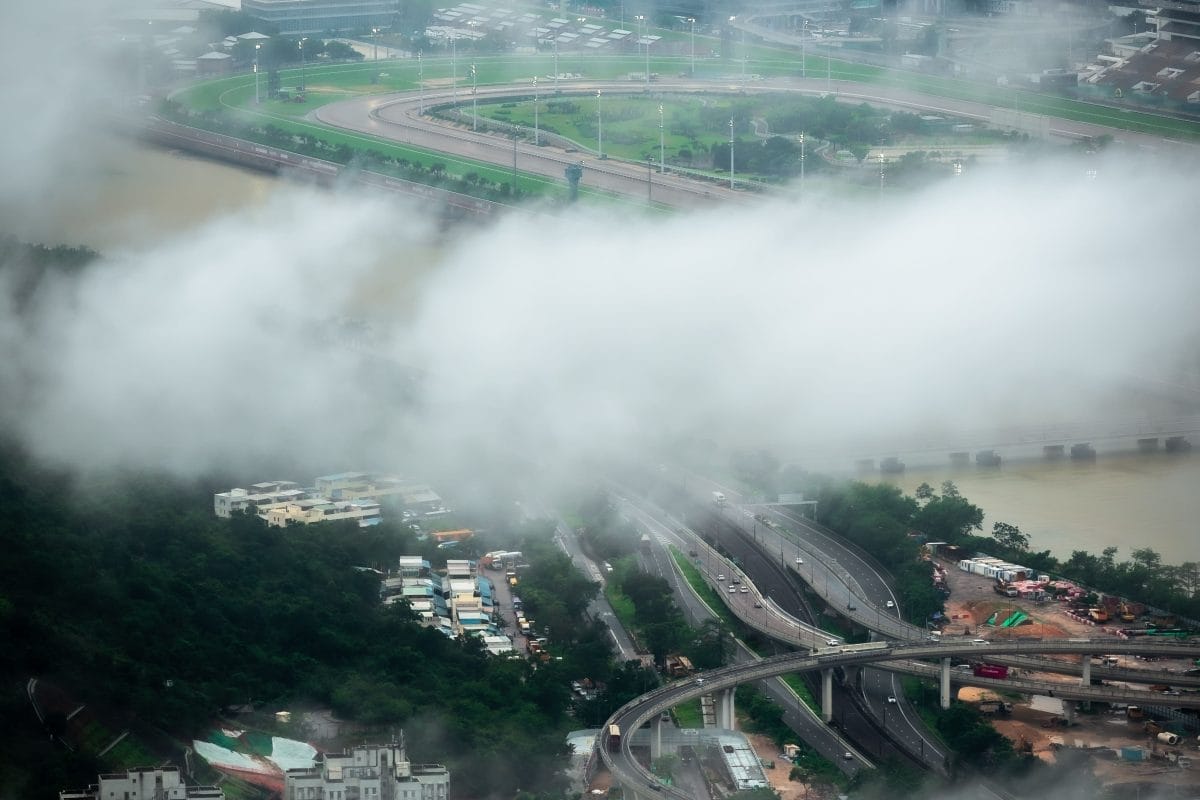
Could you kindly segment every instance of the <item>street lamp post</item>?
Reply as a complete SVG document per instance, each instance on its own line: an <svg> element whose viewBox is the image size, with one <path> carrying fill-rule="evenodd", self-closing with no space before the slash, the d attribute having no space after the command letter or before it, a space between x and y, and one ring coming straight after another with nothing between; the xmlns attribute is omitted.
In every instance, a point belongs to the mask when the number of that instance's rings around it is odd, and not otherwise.
<svg viewBox="0 0 1200 800"><path fill-rule="evenodd" d="M471 64L472 88L472 105L473 131L477 131L477 123L478 119L477 114L477 77L476 64Z"/></svg>
<svg viewBox="0 0 1200 800"><path fill-rule="evenodd" d="M598 135L598 157L603 160L603 140L602 136L603 132L602 121L602 107L601 100L602 92L598 89L596 93L597 101Z"/></svg>
<svg viewBox="0 0 1200 800"><path fill-rule="evenodd" d="M556 35L554 42L554 86L555 94L557 95L559 91L559 72L558 49L558 40Z"/></svg>
<svg viewBox="0 0 1200 800"><path fill-rule="evenodd" d="M691 23L691 77L696 78L696 17L689 17L687 21Z"/></svg>
<svg viewBox="0 0 1200 800"><path fill-rule="evenodd" d="M734 121L731 117L729 121L730 139L730 189L734 190L735 170L734 128Z"/></svg>
<svg viewBox="0 0 1200 800"><path fill-rule="evenodd" d="M453 103L457 114L457 90L456 67L456 38L452 36L450 40L452 52L452 91Z"/></svg>
<svg viewBox="0 0 1200 800"><path fill-rule="evenodd" d="M423 67L422 53L419 50L417 55L418 65L419 99L419 113L423 114L424 96Z"/></svg>
<svg viewBox="0 0 1200 800"><path fill-rule="evenodd" d="M538 98L537 77L536 74L533 78L534 100L534 111L535 133L535 147L540 145L539 130L538 105Z"/></svg>
<svg viewBox="0 0 1200 800"><path fill-rule="evenodd" d="M372 28L373 42L373 60L376 61L378 60L378 35L380 30L377 26Z"/></svg>
<svg viewBox="0 0 1200 800"><path fill-rule="evenodd" d="M260 91L259 86L260 85L259 78L259 52L261 48L261 43L255 43L255 53L253 69L255 76L255 99L256 105L261 103Z"/></svg>
<svg viewBox="0 0 1200 800"><path fill-rule="evenodd" d="M659 108L660 148L660 174L665 173L665 140L664 111L663 105L660 103Z"/></svg>

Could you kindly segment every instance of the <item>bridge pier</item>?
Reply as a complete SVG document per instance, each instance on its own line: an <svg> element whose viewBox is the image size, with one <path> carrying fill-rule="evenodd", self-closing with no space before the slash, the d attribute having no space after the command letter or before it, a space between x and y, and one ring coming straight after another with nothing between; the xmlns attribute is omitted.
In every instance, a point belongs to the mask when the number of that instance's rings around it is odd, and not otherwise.
<svg viewBox="0 0 1200 800"><path fill-rule="evenodd" d="M651 724L650 739L650 755L652 763L662 757L662 727L661 714L655 718Z"/></svg>
<svg viewBox="0 0 1200 800"><path fill-rule="evenodd" d="M1063 458L1065 455L1065 445L1047 445L1043 447L1044 457L1048 460L1057 460Z"/></svg>
<svg viewBox="0 0 1200 800"><path fill-rule="evenodd" d="M736 725L735 708L734 704L735 692L734 688L722 690L717 697L717 727L730 730L736 730Z"/></svg>
<svg viewBox="0 0 1200 800"><path fill-rule="evenodd" d="M1081 677L1081 686L1088 687L1091 685L1091 657L1088 653L1081 656L1081 664L1082 668Z"/></svg>
<svg viewBox="0 0 1200 800"><path fill-rule="evenodd" d="M1185 452L1191 449L1191 444L1185 436L1171 436L1166 439L1164 445L1166 452L1172 453L1179 452Z"/></svg>
<svg viewBox="0 0 1200 800"><path fill-rule="evenodd" d="M963 451L956 451L949 454L950 461L953 466L958 467L967 466L969 463L970 453Z"/></svg>
<svg viewBox="0 0 1200 800"><path fill-rule="evenodd" d="M1062 702L1063 707L1064 717L1068 726L1074 725L1076 721L1076 704L1072 701L1064 699Z"/></svg>
<svg viewBox="0 0 1200 800"><path fill-rule="evenodd" d="M1137 440L1137 443L1139 451L1144 453L1151 452L1155 452L1158 448L1159 440L1156 436L1149 438L1142 438Z"/></svg>
<svg viewBox="0 0 1200 800"><path fill-rule="evenodd" d="M832 679L833 672L831 668L821 669L821 690L822 718L825 723L830 723L833 718Z"/></svg>
<svg viewBox="0 0 1200 800"><path fill-rule="evenodd" d="M940 675L940 706L943 710L949 709L951 702L951 691L950 670L951 658L941 658Z"/></svg>

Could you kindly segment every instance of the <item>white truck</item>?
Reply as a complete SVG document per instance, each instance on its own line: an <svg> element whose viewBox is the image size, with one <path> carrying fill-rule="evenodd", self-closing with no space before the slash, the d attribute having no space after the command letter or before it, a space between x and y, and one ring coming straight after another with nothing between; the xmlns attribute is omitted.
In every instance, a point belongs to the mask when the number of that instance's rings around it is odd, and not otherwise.
<svg viewBox="0 0 1200 800"><path fill-rule="evenodd" d="M712 494L714 504L718 506L722 507L726 505L726 498L723 492L717 491L713 491Z"/></svg>

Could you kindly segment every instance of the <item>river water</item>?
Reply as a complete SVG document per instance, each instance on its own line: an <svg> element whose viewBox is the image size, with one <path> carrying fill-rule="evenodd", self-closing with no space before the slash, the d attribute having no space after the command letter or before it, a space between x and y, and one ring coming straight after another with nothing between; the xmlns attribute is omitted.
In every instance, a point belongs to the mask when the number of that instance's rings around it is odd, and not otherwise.
<svg viewBox="0 0 1200 800"><path fill-rule="evenodd" d="M1109 546L1119 547L1118 558L1127 558L1133 549L1151 546L1169 563L1200 560L1200 448L1188 454L1101 453L1095 461L1006 461L998 470L951 466L910 468L902 475L883 478L910 493L923 481L937 488L945 480L953 480L965 497L985 511L985 533L996 520L1018 525L1031 539L1031 547L1065 558L1075 549L1097 553ZM87 245L106 253L147 244L147 230L162 234L182 233L213 218L262 204L279 185L272 176L141 144L113 136L103 142L109 156L99 168L105 173L82 183L100 186L93 194L65 197L55 215L45 215L37 227L19 233L29 241Z"/></svg>
<svg viewBox="0 0 1200 800"><path fill-rule="evenodd" d="M279 183L270 175L140 143L126 137L99 132L93 144L96 155L83 169L85 173L73 175L69 187L61 187L53 196L52 210L39 209L39 214L11 232L27 241L86 246L107 254L148 244L148 231L153 231L156 239L186 231L214 218L263 204ZM14 220L16 211L4 215Z"/></svg>
<svg viewBox="0 0 1200 800"><path fill-rule="evenodd" d="M1000 468L979 468L973 465L909 468L903 474L882 479L910 493L924 481L940 491L942 481L953 480L963 496L985 512L984 533L989 533L995 520L1017 525L1030 539L1031 550L1050 550L1056 557L1067 558L1074 549L1098 554L1109 546L1119 547L1118 561L1128 558L1133 549L1149 547L1162 554L1165 564L1200 560L1200 450L1184 453L1101 452L1094 461L1047 460L1005 461Z"/></svg>

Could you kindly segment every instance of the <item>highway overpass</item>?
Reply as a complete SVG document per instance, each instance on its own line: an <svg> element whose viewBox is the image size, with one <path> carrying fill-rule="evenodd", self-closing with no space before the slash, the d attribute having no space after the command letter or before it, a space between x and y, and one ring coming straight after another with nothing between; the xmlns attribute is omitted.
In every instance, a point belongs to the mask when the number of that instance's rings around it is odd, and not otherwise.
<svg viewBox="0 0 1200 800"><path fill-rule="evenodd" d="M661 725L661 713L674 706L710 693L718 693L727 720L732 714L732 692L740 684L792 673L820 671L826 683L835 668L888 662L933 659L941 663L943 690L947 692L949 665L951 658L976 656L982 648L999 655L1089 654L1094 652L1191 658L1200 657L1200 642L1127 641L1067 639L1032 642L1001 642L985 645L966 643L932 643L916 644L884 643L877 649L861 649L854 647L831 647L822 652L785 654L751 664L725 667L672 683L637 698L616 711L605 724L605 731L614 726L622 733L636 730L651 723L651 758L656 757L657 727ZM667 797L690 800L689 796L663 784L634 758L627 737L622 735L619 742L598 741L601 759L626 792L626 797L641 798ZM1069 689L1070 698L1110 702L1136 702L1120 699L1130 694L1103 687L1076 686ZM1182 695L1164 698L1159 704L1200 709L1200 695Z"/></svg>

